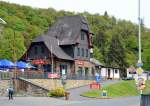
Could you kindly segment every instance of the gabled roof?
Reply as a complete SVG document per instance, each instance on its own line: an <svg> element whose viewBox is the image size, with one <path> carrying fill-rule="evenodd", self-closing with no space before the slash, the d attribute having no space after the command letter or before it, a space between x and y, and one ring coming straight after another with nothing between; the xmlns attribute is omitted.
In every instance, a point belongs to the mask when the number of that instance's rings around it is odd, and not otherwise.
<svg viewBox="0 0 150 106"><path fill-rule="evenodd" d="M89 32L89 28L87 20L85 18L78 15L76 16L68 16L61 18L50 28L46 34L46 35L55 37L56 38L60 40L60 45L75 44L76 42L76 38L80 35L80 31L83 30Z"/></svg>
<svg viewBox="0 0 150 106"><path fill-rule="evenodd" d="M59 47L58 42L56 38L49 36L43 35L41 36L40 36L36 38L35 38L33 42L43 42L50 52L54 54L57 58L68 60L73 60L73 58L66 54L62 49L62 48Z"/></svg>
<svg viewBox="0 0 150 106"><path fill-rule="evenodd" d="M105 66L97 60L98 59L92 58L89 60L97 66Z"/></svg>

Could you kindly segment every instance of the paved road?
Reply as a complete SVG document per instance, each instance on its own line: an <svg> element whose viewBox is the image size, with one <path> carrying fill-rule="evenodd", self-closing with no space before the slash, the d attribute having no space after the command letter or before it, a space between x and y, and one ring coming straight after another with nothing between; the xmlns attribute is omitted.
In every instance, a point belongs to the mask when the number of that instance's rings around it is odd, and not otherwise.
<svg viewBox="0 0 150 106"><path fill-rule="evenodd" d="M0 97L0 106L56 106L67 105L76 103L80 103L77 101L69 101L61 100L53 98L45 97L16 97L12 100L8 100L8 98L6 97Z"/></svg>
<svg viewBox="0 0 150 106"><path fill-rule="evenodd" d="M8 100L8 98L4 97L0 97L0 106L140 106L139 103L139 97L132 97L116 99L99 99L84 101L80 100L82 101L70 101L72 100L67 101L53 98L41 97L15 97L14 100Z"/></svg>
<svg viewBox="0 0 150 106"><path fill-rule="evenodd" d="M139 103L140 99L139 97L129 97L127 98L113 99L101 99L93 100L83 101L79 103L74 103L66 105L61 105L64 106L140 106L140 101Z"/></svg>

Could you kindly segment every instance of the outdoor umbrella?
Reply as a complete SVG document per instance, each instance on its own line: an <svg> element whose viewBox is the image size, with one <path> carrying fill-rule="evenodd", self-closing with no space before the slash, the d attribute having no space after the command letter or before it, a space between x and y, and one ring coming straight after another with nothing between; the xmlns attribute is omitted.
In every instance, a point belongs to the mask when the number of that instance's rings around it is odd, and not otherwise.
<svg viewBox="0 0 150 106"><path fill-rule="evenodd" d="M17 68L22 69L28 68L27 67L27 63L23 62L24 61L20 61L16 63Z"/></svg>
<svg viewBox="0 0 150 106"><path fill-rule="evenodd" d="M22 69L29 68L33 68L35 67L30 64L31 63L22 62L24 61L20 61L16 63L17 68Z"/></svg>
<svg viewBox="0 0 150 106"><path fill-rule="evenodd" d="M29 63L27 63L27 68L33 68L31 69L35 68L37 67L35 67Z"/></svg>
<svg viewBox="0 0 150 106"><path fill-rule="evenodd" d="M14 63L6 59L2 60L0 60L0 68L5 68L10 69L14 67L15 67Z"/></svg>

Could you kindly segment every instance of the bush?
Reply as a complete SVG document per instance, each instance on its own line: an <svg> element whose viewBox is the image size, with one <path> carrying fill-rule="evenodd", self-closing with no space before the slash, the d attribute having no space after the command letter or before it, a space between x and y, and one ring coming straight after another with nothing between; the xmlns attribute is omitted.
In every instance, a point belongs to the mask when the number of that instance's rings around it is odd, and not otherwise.
<svg viewBox="0 0 150 106"><path fill-rule="evenodd" d="M48 96L57 97L63 97L65 92L66 91L62 88L58 88L54 90L53 90L48 93Z"/></svg>
<svg viewBox="0 0 150 106"><path fill-rule="evenodd" d="M50 97L52 97L51 92L48 92L47 96Z"/></svg>

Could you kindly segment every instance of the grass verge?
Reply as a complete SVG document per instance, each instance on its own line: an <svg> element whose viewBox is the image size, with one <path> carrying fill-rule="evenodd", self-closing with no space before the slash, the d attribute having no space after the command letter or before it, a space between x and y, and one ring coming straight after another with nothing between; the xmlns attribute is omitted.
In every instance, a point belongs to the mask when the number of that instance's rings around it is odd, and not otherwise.
<svg viewBox="0 0 150 106"><path fill-rule="evenodd" d="M139 95L139 92L136 88L135 81L121 81L120 83L112 84L102 88L103 89L97 90L91 90L87 92L85 92L82 94L81 94L82 96L91 97L99 98L103 98L101 95L103 90L106 90L107 91L107 95L109 95L106 97L111 98L119 97L130 96L135 96ZM148 90L150 89L146 90L146 91L150 91Z"/></svg>

